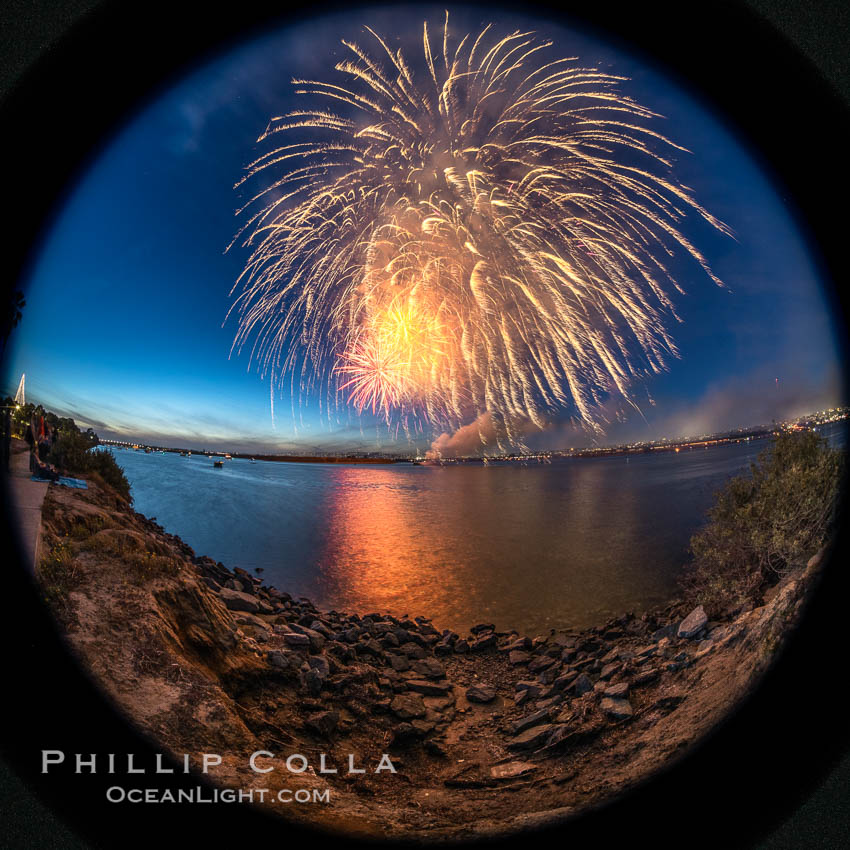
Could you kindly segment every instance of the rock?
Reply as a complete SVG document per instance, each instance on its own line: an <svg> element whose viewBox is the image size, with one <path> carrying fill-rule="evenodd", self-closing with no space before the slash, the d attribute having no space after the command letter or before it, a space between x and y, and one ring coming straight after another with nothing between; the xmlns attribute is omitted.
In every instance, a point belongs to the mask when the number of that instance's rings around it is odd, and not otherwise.
<svg viewBox="0 0 850 850"><path fill-rule="evenodd" d="M494 632L483 635L476 640L470 643L469 646L470 651L478 651L497 646L497 637Z"/></svg>
<svg viewBox="0 0 850 850"><path fill-rule="evenodd" d="M305 649L310 647L310 639L305 635L293 632L285 632L282 636L287 645L297 648L301 648Z"/></svg>
<svg viewBox="0 0 850 850"><path fill-rule="evenodd" d="M432 681L420 680L413 679L406 682L409 690L428 696L445 696L451 692L451 686L447 683L440 683Z"/></svg>
<svg viewBox="0 0 850 850"><path fill-rule="evenodd" d="M622 665L618 662L616 663L608 664L601 670L599 675L600 679L605 680L609 679L620 669Z"/></svg>
<svg viewBox="0 0 850 850"><path fill-rule="evenodd" d="M623 720L633 717L633 710L629 701L625 699L617 699L606 697L601 700L600 709L607 715L613 719L618 720Z"/></svg>
<svg viewBox="0 0 850 850"><path fill-rule="evenodd" d="M398 672L403 672L408 670L411 668L411 664L407 657L388 653L387 658L392 669Z"/></svg>
<svg viewBox="0 0 850 850"><path fill-rule="evenodd" d="M356 655L351 647L341 643L333 641L327 647L327 652L331 653L333 657L336 657L340 662L344 664L355 660Z"/></svg>
<svg viewBox="0 0 850 850"><path fill-rule="evenodd" d="M310 647L313 652L321 652L326 640L323 634L306 627L301 627L301 633L308 638Z"/></svg>
<svg viewBox="0 0 850 850"><path fill-rule="evenodd" d="M559 669L555 667L550 667L541 672L538 677L538 681L545 685L552 685L558 676Z"/></svg>
<svg viewBox="0 0 850 850"><path fill-rule="evenodd" d="M408 629L408 642L414 643L424 649L427 645L426 641L422 635L415 631Z"/></svg>
<svg viewBox="0 0 850 850"><path fill-rule="evenodd" d="M495 631L495 625L491 624L482 623L473 626L470 630L471 634L477 635L482 632L490 631L491 632Z"/></svg>
<svg viewBox="0 0 850 850"><path fill-rule="evenodd" d="M250 625L268 632L271 628L268 623L256 615L248 612L239 612L238 616L235 617L235 620L238 625Z"/></svg>
<svg viewBox="0 0 850 850"><path fill-rule="evenodd" d="M253 588L254 586L254 578L247 571L238 566L233 568L234 575L238 577L238 580L242 582L245 586Z"/></svg>
<svg viewBox="0 0 850 850"><path fill-rule="evenodd" d="M432 738L426 741L423 746L427 752L438 757L447 758L448 754L443 742L438 742Z"/></svg>
<svg viewBox="0 0 850 850"><path fill-rule="evenodd" d="M312 695L316 696L321 692L325 679L317 669L311 667L304 675L304 683L308 690Z"/></svg>
<svg viewBox="0 0 850 850"><path fill-rule="evenodd" d="M515 683L515 689L518 691L527 691L530 698L536 698L540 696L543 690L540 684L536 682L526 681L519 681Z"/></svg>
<svg viewBox="0 0 850 850"><path fill-rule="evenodd" d="M434 729L435 723L430 721L419 719L415 719L410 723L420 736L423 736Z"/></svg>
<svg viewBox="0 0 850 850"><path fill-rule="evenodd" d="M616 684L607 686L602 692L603 696L613 699L625 699L629 691L629 684L626 682L621 682Z"/></svg>
<svg viewBox="0 0 850 850"><path fill-rule="evenodd" d="M529 663L528 668L530 672L538 673L551 667L556 663L555 659L547 656L541 656L543 657L538 657Z"/></svg>
<svg viewBox="0 0 850 850"><path fill-rule="evenodd" d="M577 696L580 696L588 692L593 690L593 684L585 674L581 673L567 689L571 691Z"/></svg>
<svg viewBox="0 0 850 850"><path fill-rule="evenodd" d="M468 789L491 787L496 784L492 777L486 772L483 766L480 762L466 762L456 769L448 776L444 780L445 787Z"/></svg>
<svg viewBox="0 0 850 850"><path fill-rule="evenodd" d="M400 643L397 637L391 632L388 632L382 636L381 643L382 647L386 649L400 646Z"/></svg>
<svg viewBox="0 0 850 850"><path fill-rule="evenodd" d="M515 761L497 765L493 765L490 770L490 774L492 778L501 780L512 779L526 774L537 769L537 766L529 762Z"/></svg>
<svg viewBox="0 0 850 850"><path fill-rule="evenodd" d="M541 724L546 723L550 720L550 713L548 709L542 709L513 722L510 726L510 731L512 735L517 735L530 728Z"/></svg>
<svg viewBox="0 0 850 850"><path fill-rule="evenodd" d="M310 667L318 672L320 676L324 679L329 675L330 669L328 660L322 656L309 656L307 660Z"/></svg>
<svg viewBox="0 0 850 850"><path fill-rule="evenodd" d="M522 650L512 650L509 654L509 663L514 666L517 666L528 663L532 657L529 653Z"/></svg>
<svg viewBox="0 0 850 850"><path fill-rule="evenodd" d="M552 684L552 690L556 692L562 692L576 679L579 674L577 670L568 670L555 679Z"/></svg>
<svg viewBox="0 0 850 850"><path fill-rule="evenodd" d="M521 733L506 745L509 749L522 750L530 750L537 749L545 745L550 737L556 730L556 725L550 724L545 724L532 727Z"/></svg>
<svg viewBox="0 0 850 850"><path fill-rule="evenodd" d="M479 703L488 703L493 701L496 697L496 690L491 686L484 683L473 685L466 690L466 697L470 702Z"/></svg>
<svg viewBox="0 0 850 850"><path fill-rule="evenodd" d="M374 657L381 657L382 653L381 645L374 638L362 641L354 645L355 651L360 655L370 655Z"/></svg>
<svg viewBox="0 0 850 850"><path fill-rule="evenodd" d="M412 641L408 641L399 647L399 651L409 658L415 660L422 659L427 657L427 652L423 647Z"/></svg>
<svg viewBox="0 0 850 850"><path fill-rule="evenodd" d="M702 605L699 605L683 620L679 626L677 634L681 638L691 638L701 631L708 621L707 615Z"/></svg>
<svg viewBox="0 0 850 850"><path fill-rule="evenodd" d="M660 674L660 670L656 668L652 668L644 671L635 676L632 680L632 686L637 687L647 684L658 678Z"/></svg>
<svg viewBox="0 0 850 850"><path fill-rule="evenodd" d="M592 637L587 637L577 647L578 650L589 653L596 653L602 646L601 642L597 639Z"/></svg>
<svg viewBox="0 0 850 850"><path fill-rule="evenodd" d="M460 639L455 643L454 648L455 653L462 654L469 652L470 647L469 643L464 639Z"/></svg>
<svg viewBox="0 0 850 850"><path fill-rule="evenodd" d="M519 651L530 650L532 647L532 642L529 637L515 639L500 647L498 651L508 653L515 651Z"/></svg>
<svg viewBox="0 0 850 850"><path fill-rule="evenodd" d="M287 650L273 650L268 652L267 659L272 666L284 669L288 669L294 666L296 666L294 662L294 653Z"/></svg>
<svg viewBox="0 0 850 850"><path fill-rule="evenodd" d="M305 726L312 731L322 736L329 736L336 728L339 722L340 714L336 711L323 711L309 716L305 722Z"/></svg>
<svg viewBox="0 0 850 850"><path fill-rule="evenodd" d="M441 663L431 656L420 660L414 660L410 666L416 672L429 678L438 679L445 677L445 669Z"/></svg>
<svg viewBox="0 0 850 850"><path fill-rule="evenodd" d="M309 628L320 633L327 639L331 638L332 634L329 628L321 621L313 618L309 625Z"/></svg>
<svg viewBox="0 0 850 850"><path fill-rule="evenodd" d="M663 639L673 637L676 633L676 629L675 625L667 625L657 629L652 635L652 640L657 643Z"/></svg>
<svg viewBox="0 0 850 850"><path fill-rule="evenodd" d="M244 592L223 587L219 592L220 597L227 608L232 611L246 611L250 613L257 613L259 610L259 605L257 599L253 596Z"/></svg>
<svg viewBox="0 0 850 850"><path fill-rule="evenodd" d="M426 713L426 709L422 697L416 694L403 693L395 696L390 706L390 711L402 720L410 720L424 717Z"/></svg>
<svg viewBox="0 0 850 850"><path fill-rule="evenodd" d="M604 665L607 665L618 660L619 656L618 654L619 650L615 646L615 648L611 650L600 658L600 662Z"/></svg>

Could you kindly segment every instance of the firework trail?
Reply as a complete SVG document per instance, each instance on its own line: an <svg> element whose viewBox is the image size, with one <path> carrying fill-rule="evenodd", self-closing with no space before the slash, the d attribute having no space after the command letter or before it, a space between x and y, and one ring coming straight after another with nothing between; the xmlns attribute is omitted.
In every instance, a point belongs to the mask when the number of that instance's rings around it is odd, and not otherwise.
<svg viewBox="0 0 850 850"><path fill-rule="evenodd" d="M488 28L455 44L449 37L447 18L436 53L425 24L421 68L415 69L397 49L368 27L378 58L348 41L351 58L336 65L348 84L294 79L295 91L306 98L304 108L272 120L262 138L281 142L248 166L237 188L263 181L239 213L247 217L237 237L251 250L233 307L240 319L234 349L247 345L274 382L291 382L293 395L312 394L379 414L404 428L455 429L486 416L501 442L518 442L527 428L542 428L558 411L594 427L601 403L614 397L633 404L629 389L639 377L663 370L676 349L666 325L677 318L669 293L681 290L665 263L678 254L692 257L715 283L722 285L679 226L685 215L697 214L723 233L729 228L705 211L671 173L670 153L685 150L647 126L657 115L618 91L623 78L577 64L575 58L541 59L551 44L519 30L499 39Z"/></svg>

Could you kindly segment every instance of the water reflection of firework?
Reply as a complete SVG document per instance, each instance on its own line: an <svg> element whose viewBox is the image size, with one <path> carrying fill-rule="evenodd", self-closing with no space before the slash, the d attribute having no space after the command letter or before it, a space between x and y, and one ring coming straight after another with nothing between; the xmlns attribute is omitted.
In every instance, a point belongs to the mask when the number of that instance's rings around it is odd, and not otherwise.
<svg viewBox="0 0 850 850"><path fill-rule="evenodd" d="M540 59L551 45L521 31L495 40L489 28L454 45L446 22L436 54L425 26L423 67L416 72L401 53L373 32L382 60L347 42L353 58L335 66L351 83L296 81L298 93L336 103L339 113L311 105L272 121L263 139L281 134L289 140L252 162L241 185L283 168L283 174L256 191L246 207L249 217L241 232L253 252L240 280L238 348L256 333L254 352L277 379L292 376L306 393L318 391L410 426L412 420L451 429L489 413L501 438L513 441L528 423L541 428L553 413L565 410L593 424L600 402L613 397L629 400L634 379L663 369L676 347L665 326L676 315L668 292L680 289L666 263L678 252L695 259L716 283L705 259L679 228L689 211L726 231L671 174L667 150L683 150L646 125L656 115L617 90L622 78L577 65L574 59Z"/></svg>

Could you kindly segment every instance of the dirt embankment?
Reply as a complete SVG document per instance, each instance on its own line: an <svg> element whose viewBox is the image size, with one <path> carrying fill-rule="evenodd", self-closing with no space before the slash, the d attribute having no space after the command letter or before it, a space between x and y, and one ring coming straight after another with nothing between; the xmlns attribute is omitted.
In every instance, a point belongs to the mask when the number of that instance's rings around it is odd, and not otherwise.
<svg viewBox="0 0 850 850"><path fill-rule="evenodd" d="M351 834L439 839L484 836L569 816L622 791L675 758L720 721L766 668L799 612L820 559L785 579L763 606L712 622L674 605L656 614L624 615L597 628L529 637L479 624L466 637L435 627L427 618L327 612L202 556L99 486L81 492L51 485L43 513L44 556L38 568L47 596L83 663L134 723L174 754L219 753L224 762L210 774L220 785L243 788L329 789L328 805L288 806L286 815ZM273 752L275 771L258 775L249 768L249 756L260 749ZM292 753L304 754L312 766L303 773L289 773L283 762ZM386 752L397 770L374 772ZM338 773L321 773L320 754ZM349 755L365 773L349 773Z"/></svg>

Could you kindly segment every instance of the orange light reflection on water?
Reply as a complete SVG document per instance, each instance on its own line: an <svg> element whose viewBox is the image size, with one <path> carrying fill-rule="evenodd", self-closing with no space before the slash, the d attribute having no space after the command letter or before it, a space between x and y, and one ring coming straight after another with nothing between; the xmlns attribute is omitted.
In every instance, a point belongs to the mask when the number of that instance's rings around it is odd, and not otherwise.
<svg viewBox="0 0 850 850"><path fill-rule="evenodd" d="M578 620L597 617L600 599L631 599L638 584L651 594L661 590L655 571L629 561L646 529L646 514L628 488L612 492L597 468L585 466L572 470L582 478L583 486L553 490L542 485L541 469L510 467L379 469L340 468L334 471L334 483L324 509L327 520L326 539L318 581L326 606L348 611L431 617L437 628L465 629L476 622L492 621L500 628L582 625Z"/></svg>

